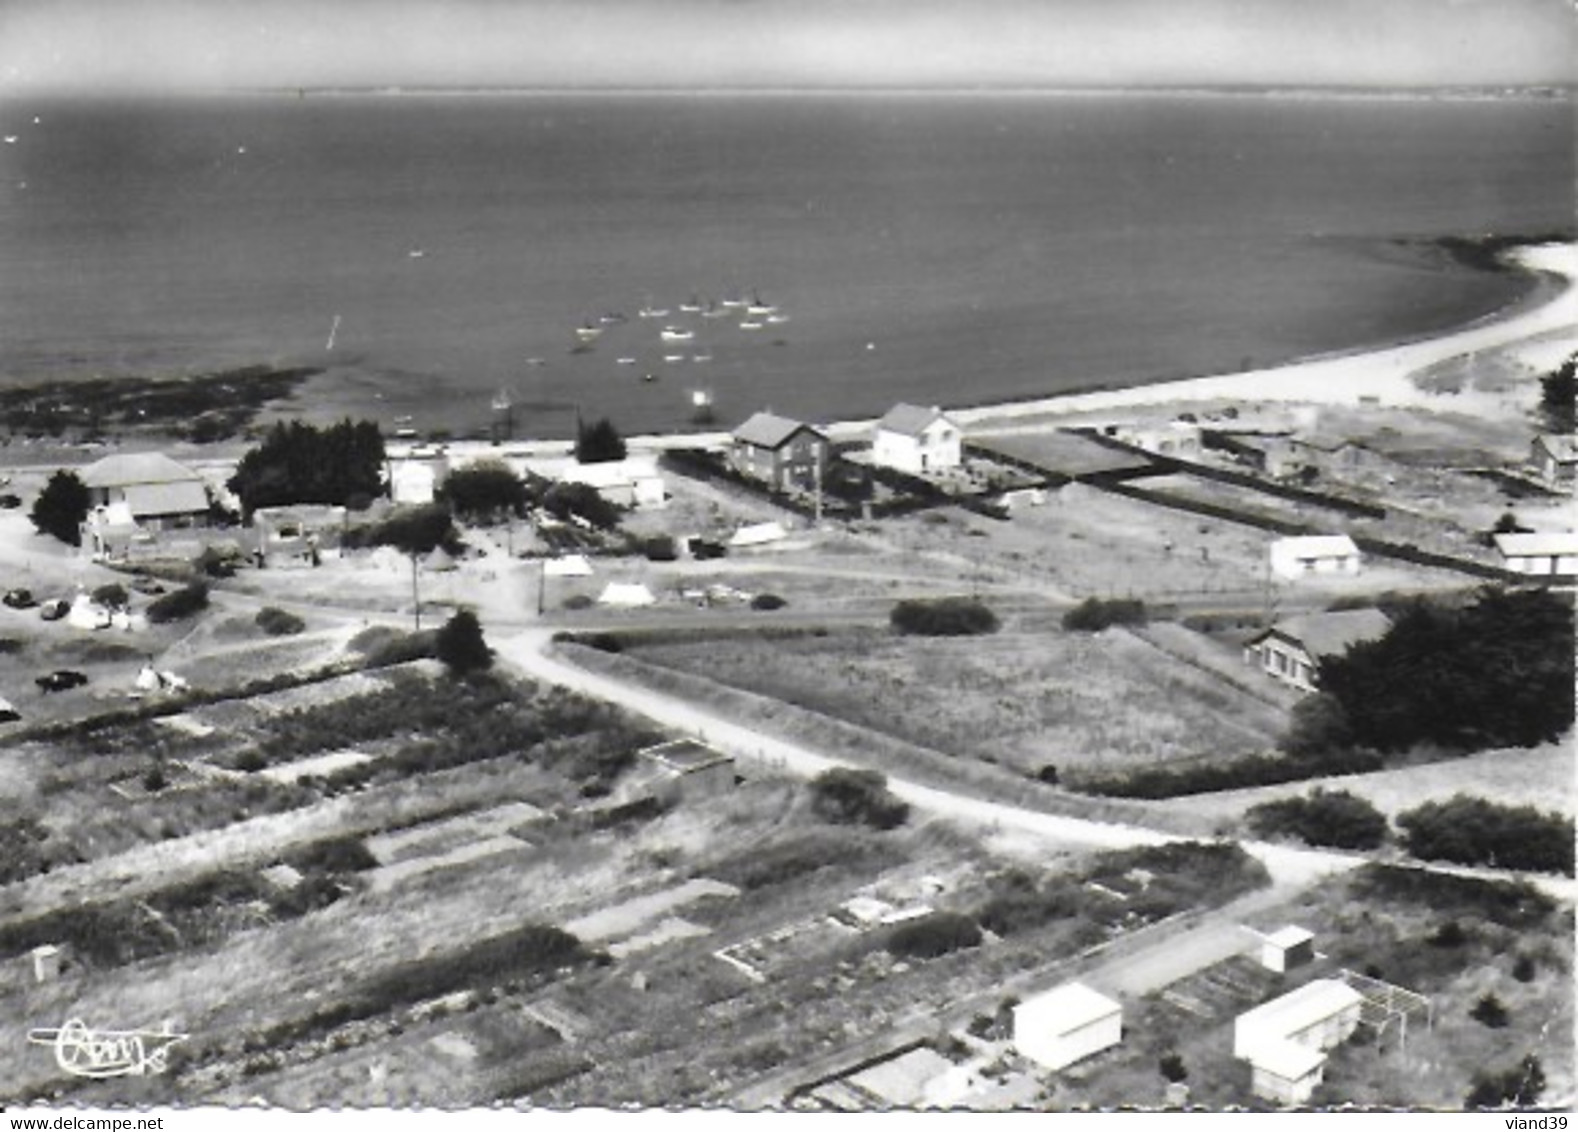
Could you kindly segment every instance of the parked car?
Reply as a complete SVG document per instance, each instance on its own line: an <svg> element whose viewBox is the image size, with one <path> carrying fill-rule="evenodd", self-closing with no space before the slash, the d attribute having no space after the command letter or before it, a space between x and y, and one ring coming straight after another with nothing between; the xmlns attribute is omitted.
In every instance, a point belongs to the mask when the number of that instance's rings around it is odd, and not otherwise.
<svg viewBox="0 0 1578 1132"><path fill-rule="evenodd" d="M37 678L35 682L44 693L58 692L81 686L88 682L88 677L83 673L71 670L59 670Z"/></svg>
<svg viewBox="0 0 1578 1132"><path fill-rule="evenodd" d="M13 493L0 494L0 509L7 509L7 510L19 508L22 504L21 498L17 495Z"/></svg>
<svg viewBox="0 0 1578 1132"><path fill-rule="evenodd" d="M8 702L0 701L0 723L6 723L19 721L22 718L19 712L11 705Z"/></svg>
<svg viewBox="0 0 1578 1132"><path fill-rule="evenodd" d="M166 592L166 587L153 578L145 575L139 575L129 584L133 590L146 595L160 595Z"/></svg>
<svg viewBox="0 0 1578 1132"><path fill-rule="evenodd" d="M27 609L35 607L38 603L29 590L25 588L18 588L7 591L0 600L7 607L15 609Z"/></svg>
<svg viewBox="0 0 1578 1132"><path fill-rule="evenodd" d="M47 621L54 621L65 617L71 608L71 602L64 599L52 599L43 603L40 609L40 616Z"/></svg>

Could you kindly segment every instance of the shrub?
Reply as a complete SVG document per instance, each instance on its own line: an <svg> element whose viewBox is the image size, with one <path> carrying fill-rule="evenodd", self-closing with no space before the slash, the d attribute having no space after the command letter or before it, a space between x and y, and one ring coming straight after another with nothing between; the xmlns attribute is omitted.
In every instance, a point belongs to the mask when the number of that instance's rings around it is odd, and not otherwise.
<svg viewBox="0 0 1578 1132"><path fill-rule="evenodd" d="M148 606L146 614L149 621L156 624L171 622L193 616L207 607L209 600L208 584L199 581L158 597Z"/></svg>
<svg viewBox="0 0 1578 1132"><path fill-rule="evenodd" d="M1397 824L1403 832L1403 845L1412 855L1429 860L1446 860L1461 864L1564 873L1570 876L1574 873L1574 821L1557 813L1542 813L1532 806L1510 807L1460 793L1448 801L1427 803L1398 815Z"/></svg>
<svg viewBox="0 0 1578 1132"><path fill-rule="evenodd" d="M1432 946L1446 948L1454 948L1462 946L1467 942L1467 934L1456 919L1443 922L1427 940Z"/></svg>
<svg viewBox="0 0 1578 1132"><path fill-rule="evenodd" d="M362 839L354 836L338 836L314 842L294 852L288 862L299 869L336 873L354 873L377 867L379 861L366 847Z"/></svg>
<svg viewBox="0 0 1578 1132"><path fill-rule="evenodd" d="M823 772L810 783L812 811L823 820L837 824L864 824L883 830L895 828L907 820L910 806L887 791L885 775L875 770L834 767Z"/></svg>
<svg viewBox="0 0 1578 1132"><path fill-rule="evenodd" d="M167 778L162 768L156 766L148 770L142 777L142 785L145 791L153 794L163 790L168 784Z"/></svg>
<svg viewBox="0 0 1578 1132"><path fill-rule="evenodd" d="M493 650L486 644L480 623L475 614L468 610L460 610L438 631L435 641L435 652L438 659L455 675L464 675L485 670L492 666Z"/></svg>
<svg viewBox="0 0 1578 1132"><path fill-rule="evenodd" d="M1267 802L1251 808L1247 814L1250 826L1257 836L1270 837L1287 834L1298 838L1309 844L1347 849L1369 849L1379 847L1387 837L1388 825L1385 816L1366 800L1346 791L1328 791L1317 789L1308 796Z"/></svg>
<svg viewBox="0 0 1578 1132"><path fill-rule="evenodd" d="M641 552L651 561L671 562L676 560L678 556L677 546L673 537L668 535L659 535L646 539L641 546Z"/></svg>
<svg viewBox="0 0 1578 1132"><path fill-rule="evenodd" d="M1480 1073L1475 1076L1473 1087L1465 1102L1465 1109L1495 1108L1510 1103L1520 1107L1533 1106L1546 1086L1546 1077L1537 1055L1527 1054L1517 1066L1499 1073Z"/></svg>
<svg viewBox="0 0 1578 1132"><path fill-rule="evenodd" d="M587 594L574 594L566 598L562 604L563 609L575 611L589 609L594 605L594 599Z"/></svg>
<svg viewBox="0 0 1578 1132"><path fill-rule="evenodd" d="M1341 702L1334 697L1323 692L1303 697L1293 706L1289 728L1282 742L1282 749L1291 755L1302 756L1319 756L1351 748L1354 742L1352 728Z"/></svg>
<svg viewBox="0 0 1578 1132"><path fill-rule="evenodd" d="M1478 1000L1470 1012L1470 1017L1488 1028L1496 1029L1505 1028L1509 1020L1508 1013L1503 1003L1492 993L1487 993Z"/></svg>
<svg viewBox="0 0 1578 1132"><path fill-rule="evenodd" d="M125 587L115 583L111 583L95 588L91 594L91 600L99 605L112 609L124 609L129 603L129 594Z"/></svg>
<svg viewBox="0 0 1578 1132"><path fill-rule="evenodd" d="M1402 904L1444 915L1459 915L1521 930L1530 930L1545 924L1556 906L1551 898L1526 881L1505 881L1455 875L1371 862L1355 870L1349 883L1354 898L1381 904Z"/></svg>
<svg viewBox="0 0 1578 1132"><path fill-rule="evenodd" d="M995 632L999 627L999 620L991 610L976 599L963 597L947 597L933 600L907 600L899 602L891 611L890 622L894 629L901 633L913 635L943 636L980 635Z"/></svg>
<svg viewBox="0 0 1578 1132"><path fill-rule="evenodd" d="M1033 930L1053 921L1074 916L1079 912L1081 900L1079 888L1073 882L1060 879L1047 884L1037 884L1033 878L1018 872L1011 872L994 880L991 886L992 894L975 914L981 926L999 936L1008 936L1020 931Z"/></svg>
<svg viewBox="0 0 1578 1132"><path fill-rule="evenodd" d="M1065 614L1061 622L1064 629L1073 631L1096 632L1113 625L1144 625L1147 620L1147 611L1143 601L1136 599L1113 599L1105 600L1091 597Z"/></svg>
<svg viewBox="0 0 1578 1132"><path fill-rule="evenodd" d="M258 612L255 619L257 626L270 636L281 636L298 634L306 628L304 620L291 612L274 607L266 607Z"/></svg>
<svg viewBox="0 0 1578 1132"><path fill-rule="evenodd" d="M1159 1060L1158 1067L1160 1074L1168 1081L1172 1083L1180 1083L1188 1077L1188 1071L1180 1054L1175 1051L1170 1051L1163 1054Z"/></svg>
<svg viewBox="0 0 1578 1132"><path fill-rule="evenodd" d="M1057 785L1059 780L1059 774L1057 766L1053 764L1045 764L1037 771L1036 778L1040 781L1049 785Z"/></svg>
<svg viewBox="0 0 1578 1132"><path fill-rule="evenodd" d="M577 461L583 464L624 460L628 452L626 444L610 420L605 417L593 423L579 427L574 452Z"/></svg>
<svg viewBox="0 0 1578 1132"><path fill-rule="evenodd" d="M764 611L772 611L782 608L787 605L786 600L778 595L770 593L762 593L754 596L751 600L750 605L753 610Z"/></svg>
<svg viewBox="0 0 1578 1132"><path fill-rule="evenodd" d="M1525 953L1518 956L1512 968L1512 977L1521 983L1529 983L1536 977L1537 967L1533 957Z"/></svg>
<svg viewBox="0 0 1578 1132"><path fill-rule="evenodd" d="M889 952L895 955L923 959L935 958L962 949L978 946L983 938L980 928L970 917L958 913L942 911L932 913L900 924L891 931L886 945Z"/></svg>

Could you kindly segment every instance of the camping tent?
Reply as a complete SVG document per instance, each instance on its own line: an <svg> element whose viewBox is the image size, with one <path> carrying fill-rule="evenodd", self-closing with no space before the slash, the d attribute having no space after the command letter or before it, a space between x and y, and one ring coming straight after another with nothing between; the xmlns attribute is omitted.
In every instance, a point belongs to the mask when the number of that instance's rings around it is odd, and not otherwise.
<svg viewBox="0 0 1578 1132"><path fill-rule="evenodd" d="M600 604L625 607L649 606L656 602L651 590L643 583L609 583L597 600Z"/></svg>

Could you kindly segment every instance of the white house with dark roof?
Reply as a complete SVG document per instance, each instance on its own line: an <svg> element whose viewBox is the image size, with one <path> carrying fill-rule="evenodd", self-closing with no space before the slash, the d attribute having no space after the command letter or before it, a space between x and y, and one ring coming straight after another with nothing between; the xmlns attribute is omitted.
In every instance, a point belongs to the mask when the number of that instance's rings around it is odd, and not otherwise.
<svg viewBox="0 0 1578 1132"><path fill-rule="evenodd" d="M792 486L810 489L825 475L829 451L828 437L809 424L762 410L751 416L732 433L728 455L729 465L741 474L760 481L780 491Z"/></svg>
<svg viewBox="0 0 1578 1132"><path fill-rule="evenodd" d="M900 402L887 412L876 425L872 445L872 463L916 475L924 475L958 468L962 462L962 437L960 427L937 407L922 407Z"/></svg>
<svg viewBox="0 0 1578 1132"><path fill-rule="evenodd" d="M1520 533L1497 533L1492 536L1493 543L1500 557L1503 568L1515 573L1536 576L1569 576L1578 574L1578 532L1524 532Z"/></svg>
<svg viewBox="0 0 1578 1132"><path fill-rule="evenodd" d="M106 457L82 469L78 476L89 490L90 508L108 508L123 503L125 514L144 529L163 530L205 525L210 502L207 486L199 473L160 453L134 453Z"/></svg>
<svg viewBox="0 0 1578 1132"><path fill-rule="evenodd" d="M1380 639L1391 628L1391 621L1377 609L1359 609L1301 615L1279 621L1246 643L1244 661L1260 667L1266 675L1301 691L1315 691L1320 657L1343 655L1353 644Z"/></svg>

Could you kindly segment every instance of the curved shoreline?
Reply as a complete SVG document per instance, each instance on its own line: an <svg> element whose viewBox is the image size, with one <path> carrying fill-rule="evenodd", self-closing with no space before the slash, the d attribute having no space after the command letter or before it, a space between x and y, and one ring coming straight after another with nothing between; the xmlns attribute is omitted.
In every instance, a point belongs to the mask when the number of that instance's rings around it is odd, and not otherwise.
<svg viewBox="0 0 1578 1132"><path fill-rule="evenodd" d="M948 410L963 425L1036 416L1050 417L1174 403L1224 400L1290 403L1444 407L1443 397L1451 397L1453 408L1466 408L1480 400L1471 394L1436 395L1416 386L1410 378L1418 371L1474 352L1504 347L1560 330L1578 337L1578 243L1532 245L1509 251L1506 256L1539 281L1529 294L1446 333L1311 356L1259 369L1211 375L1115 389L1066 394ZM871 422L848 422L839 427L865 425Z"/></svg>

